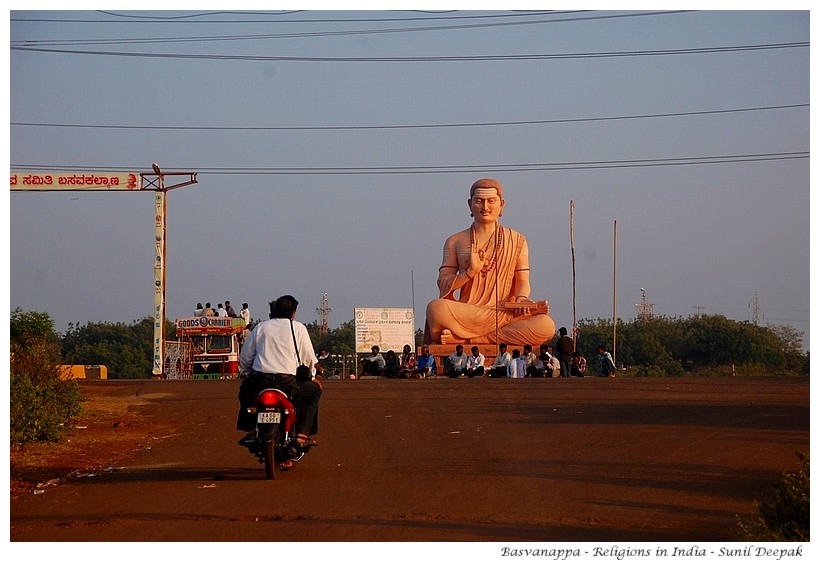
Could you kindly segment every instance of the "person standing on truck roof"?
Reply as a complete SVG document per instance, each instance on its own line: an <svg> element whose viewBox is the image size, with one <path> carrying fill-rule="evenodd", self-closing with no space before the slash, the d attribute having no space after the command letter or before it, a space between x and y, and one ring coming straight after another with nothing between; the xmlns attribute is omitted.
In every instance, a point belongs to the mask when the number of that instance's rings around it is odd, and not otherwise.
<svg viewBox="0 0 820 562"><path fill-rule="evenodd" d="M215 316L215 313L212 307L210 302L207 302L203 311L202 316L205 317L211 317Z"/></svg>
<svg viewBox="0 0 820 562"><path fill-rule="evenodd" d="M240 311L240 315L244 320L245 318L245 325L249 325L251 321L250 311L249 313L248 303L244 303L242 304L242 308Z"/></svg>
<svg viewBox="0 0 820 562"><path fill-rule="evenodd" d="M217 314L218 317L228 317L228 315L226 311L223 307L222 303L218 303Z"/></svg>
<svg viewBox="0 0 820 562"><path fill-rule="evenodd" d="M203 315L204 309L201 303L197 303L196 308L194 312L194 316L196 317L200 317Z"/></svg>
<svg viewBox="0 0 820 562"><path fill-rule="evenodd" d="M228 317L235 318L237 317L237 315L230 303L230 301L226 300L224 304L225 304L225 309Z"/></svg>

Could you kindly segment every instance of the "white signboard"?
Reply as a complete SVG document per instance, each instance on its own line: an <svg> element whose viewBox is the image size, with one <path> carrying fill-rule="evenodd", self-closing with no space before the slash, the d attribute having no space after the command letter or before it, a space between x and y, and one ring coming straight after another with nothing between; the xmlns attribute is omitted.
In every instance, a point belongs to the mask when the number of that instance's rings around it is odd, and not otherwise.
<svg viewBox="0 0 820 562"><path fill-rule="evenodd" d="M411 349L415 349L415 331L413 310L409 308L354 308L356 348L356 353L370 353L372 346L377 345L382 353L392 349L399 354L405 345L410 345Z"/></svg>
<svg viewBox="0 0 820 562"><path fill-rule="evenodd" d="M38 172L11 172L10 177L10 189L23 191L28 190L34 191L61 190L71 191L88 190L138 190L142 189L140 173L104 173L88 172L66 173Z"/></svg>

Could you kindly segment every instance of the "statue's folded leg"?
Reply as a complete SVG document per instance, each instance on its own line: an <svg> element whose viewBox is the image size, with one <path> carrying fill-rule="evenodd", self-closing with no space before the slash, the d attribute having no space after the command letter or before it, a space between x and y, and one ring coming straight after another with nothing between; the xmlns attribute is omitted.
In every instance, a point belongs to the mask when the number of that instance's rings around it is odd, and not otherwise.
<svg viewBox="0 0 820 562"><path fill-rule="evenodd" d="M538 314L523 318L519 320L514 320L503 326L499 327L498 331L493 330L484 335L470 339L470 343L505 343L516 346L527 344L538 345L551 341L555 334L555 324L551 317L545 314Z"/></svg>
<svg viewBox="0 0 820 562"><path fill-rule="evenodd" d="M435 299L428 304L426 322L430 338L428 343L496 343L496 341L520 345L525 343L538 344L551 340L555 332L554 321L547 314L535 314L517 319L511 312L445 299Z"/></svg>

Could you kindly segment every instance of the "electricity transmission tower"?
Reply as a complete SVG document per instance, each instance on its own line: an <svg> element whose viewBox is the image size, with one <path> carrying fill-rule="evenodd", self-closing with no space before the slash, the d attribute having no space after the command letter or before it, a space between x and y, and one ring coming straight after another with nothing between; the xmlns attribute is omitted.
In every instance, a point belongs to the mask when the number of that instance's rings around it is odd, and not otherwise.
<svg viewBox="0 0 820 562"><path fill-rule="evenodd" d="M324 293L321 300L321 306L315 310L319 316L319 324L320 332L322 336L326 335L328 330L328 324L329 314L331 309L328 305L328 294Z"/></svg>
<svg viewBox="0 0 820 562"><path fill-rule="evenodd" d="M647 298L645 289L641 288L642 299L640 304L634 304L638 314L638 320L644 320L648 319L652 317L654 313L653 309L654 303L647 302Z"/></svg>
<svg viewBox="0 0 820 562"><path fill-rule="evenodd" d="M752 321L755 325L759 325L762 315L761 315L759 299L757 291L755 291L752 300L749 304L750 310L751 308Z"/></svg>

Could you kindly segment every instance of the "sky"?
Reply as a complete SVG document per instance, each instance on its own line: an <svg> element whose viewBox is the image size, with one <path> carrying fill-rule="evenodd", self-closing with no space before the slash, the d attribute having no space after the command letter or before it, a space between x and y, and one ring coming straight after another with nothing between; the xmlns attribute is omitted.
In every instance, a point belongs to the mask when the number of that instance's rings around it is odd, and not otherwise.
<svg viewBox="0 0 820 562"><path fill-rule="evenodd" d="M494 177L504 185L506 206L501 222L529 238L532 298L548 300L557 326L594 318L633 320L644 295L655 314L676 318L711 313L742 321L791 326L809 338L810 262L810 87L809 11L310 11L10 11L10 171L150 171L154 161L166 172L196 172L198 183L168 192L166 315L169 319L191 315L197 302L248 302L254 318L266 318L268 302L285 293L300 300L298 320L316 322L323 294L328 294L330 328L351 320L356 307L412 307L422 329L426 303L438 296L436 281L445 237L469 226L468 189L477 178ZM153 314L154 205L152 192L14 192L9 193L10 308L48 312L58 331L90 322L132 322Z"/></svg>

